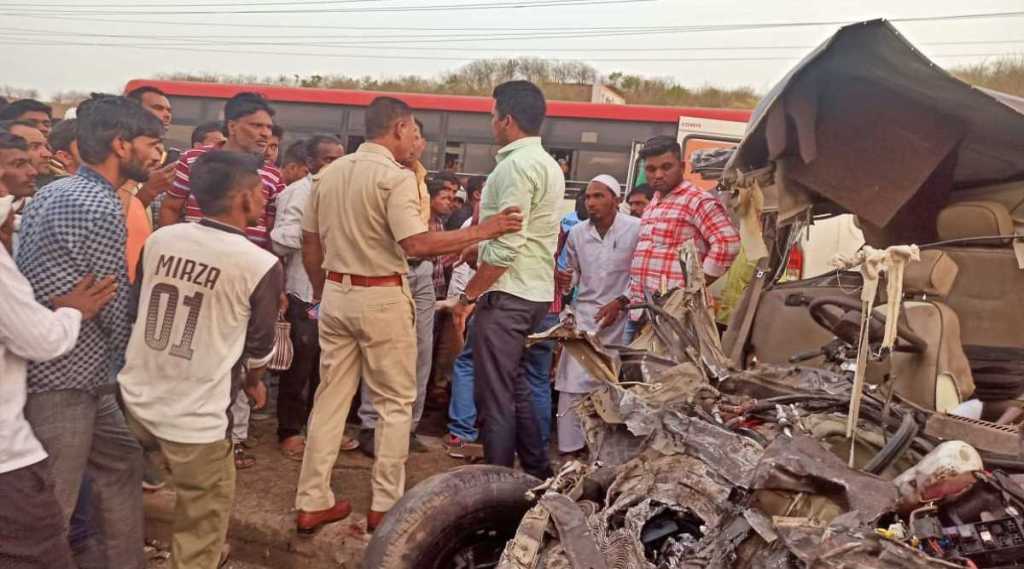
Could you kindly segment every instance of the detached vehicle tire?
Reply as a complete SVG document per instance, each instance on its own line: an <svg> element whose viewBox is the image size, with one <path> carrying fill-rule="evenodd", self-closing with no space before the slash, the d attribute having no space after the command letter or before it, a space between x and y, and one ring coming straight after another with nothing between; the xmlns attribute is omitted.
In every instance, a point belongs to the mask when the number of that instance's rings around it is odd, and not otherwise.
<svg viewBox="0 0 1024 569"><path fill-rule="evenodd" d="M476 569L495 566L507 541L513 537L524 514L532 505L526 498L525 493L542 482L536 478L509 468L490 465L463 466L431 477L412 488L395 506L376 530L366 550L363 566L367 569Z"/></svg>

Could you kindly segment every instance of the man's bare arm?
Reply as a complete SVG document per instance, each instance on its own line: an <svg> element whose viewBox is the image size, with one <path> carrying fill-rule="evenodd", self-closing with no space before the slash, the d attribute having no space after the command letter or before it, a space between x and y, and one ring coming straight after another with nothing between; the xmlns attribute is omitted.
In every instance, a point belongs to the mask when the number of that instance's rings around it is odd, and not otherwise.
<svg viewBox="0 0 1024 569"><path fill-rule="evenodd" d="M426 232L411 236L399 242L400 246L408 257L431 257L443 255L460 253L466 248L477 243L509 233L519 231L522 227L522 216L519 209L511 207L493 216L477 225L455 231L431 232Z"/></svg>
<svg viewBox="0 0 1024 569"><path fill-rule="evenodd" d="M182 213L186 204L186 199L180 198L166 194L159 211L158 220L161 227L173 225L179 223L182 219Z"/></svg>
<svg viewBox="0 0 1024 569"><path fill-rule="evenodd" d="M324 254L320 236L316 233L302 231L302 255L303 265L312 285L314 293L314 298L321 299L326 276L323 267Z"/></svg>
<svg viewBox="0 0 1024 569"><path fill-rule="evenodd" d="M480 263L477 271L466 286L464 293L468 298L473 299L477 298L489 289L508 269L507 267L499 267L483 262Z"/></svg>

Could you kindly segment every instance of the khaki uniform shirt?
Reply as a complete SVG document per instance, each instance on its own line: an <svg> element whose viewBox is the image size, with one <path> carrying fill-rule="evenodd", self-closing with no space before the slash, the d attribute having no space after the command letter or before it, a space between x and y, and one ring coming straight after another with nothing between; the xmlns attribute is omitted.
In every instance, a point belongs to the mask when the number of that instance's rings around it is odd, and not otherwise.
<svg viewBox="0 0 1024 569"><path fill-rule="evenodd" d="M412 171L402 167L385 146L367 142L361 145L356 152L338 159L317 174L302 221L302 231L318 234L324 247L324 270L347 274L374 277L408 273L408 265L399 241L428 230L421 216L420 198L416 179Z"/></svg>

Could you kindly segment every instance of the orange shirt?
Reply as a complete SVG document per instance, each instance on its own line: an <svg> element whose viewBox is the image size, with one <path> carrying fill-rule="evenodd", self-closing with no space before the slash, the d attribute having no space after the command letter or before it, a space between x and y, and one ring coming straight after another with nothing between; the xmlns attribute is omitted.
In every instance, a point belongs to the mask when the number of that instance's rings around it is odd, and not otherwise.
<svg viewBox="0 0 1024 569"><path fill-rule="evenodd" d="M145 241L153 231L144 206L140 200L129 192L122 188L118 193L124 208L127 233L126 256L127 270L130 282L135 283L137 266Z"/></svg>

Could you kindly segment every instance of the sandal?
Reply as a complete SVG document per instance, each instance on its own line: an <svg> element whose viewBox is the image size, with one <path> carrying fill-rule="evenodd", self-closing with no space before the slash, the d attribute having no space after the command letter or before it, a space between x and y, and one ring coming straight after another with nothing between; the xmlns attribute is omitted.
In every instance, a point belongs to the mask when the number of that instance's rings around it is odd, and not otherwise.
<svg viewBox="0 0 1024 569"><path fill-rule="evenodd" d="M352 451L358 449L360 446L358 439L354 438L347 437L343 437L342 442L340 448L341 451Z"/></svg>
<svg viewBox="0 0 1024 569"><path fill-rule="evenodd" d="M255 465L256 459L247 453L245 451L241 446L237 445L234 448L234 461L236 470L242 470L250 468Z"/></svg>
<svg viewBox="0 0 1024 569"><path fill-rule="evenodd" d="M305 448L305 443L304 438L298 435L295 435L287 438L280 443L280 449L282 453L287 459L298 462L302 462Z"/></svg>

